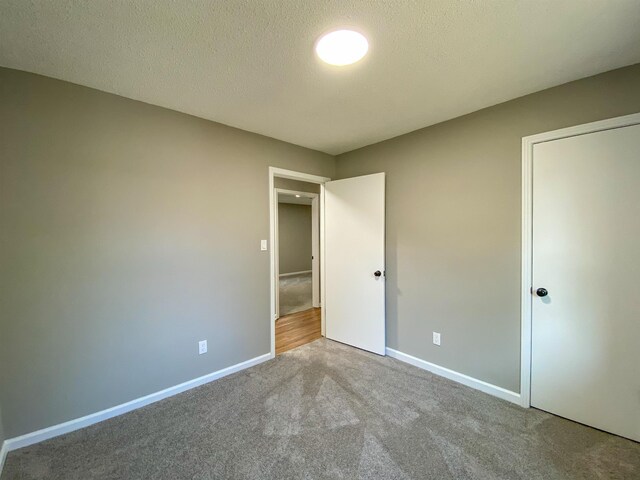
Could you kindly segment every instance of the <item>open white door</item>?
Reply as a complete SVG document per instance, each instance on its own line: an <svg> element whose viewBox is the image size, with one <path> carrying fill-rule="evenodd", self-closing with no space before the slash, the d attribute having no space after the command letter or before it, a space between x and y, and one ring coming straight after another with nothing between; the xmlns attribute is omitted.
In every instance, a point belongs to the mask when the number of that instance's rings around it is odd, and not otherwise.
<svg viewBox="0 0 640 480"><path fill-rule="evenodd" d="M325 296L323 300L326 322L326 337L350 345L382 355L385 351L385 173L368 175L325 183Z"/></svg>

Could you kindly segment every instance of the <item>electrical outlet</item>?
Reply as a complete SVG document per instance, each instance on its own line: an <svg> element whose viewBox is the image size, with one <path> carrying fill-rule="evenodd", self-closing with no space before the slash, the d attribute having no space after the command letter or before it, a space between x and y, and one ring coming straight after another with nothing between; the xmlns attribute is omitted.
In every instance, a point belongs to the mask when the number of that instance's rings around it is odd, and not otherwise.
<svg viewBox="0 0 640 480"><path fill-rule="evenodd" d="M202 354L207 353L208 348L207 345L207 340L202 340L204 341L199 341L199 354Z"/></svg>
<svg viewBox="0 0 640 480"><path fill-rule="evenodd" d="M437 332L433 332L433 344L440 346L441 344L441 334Z"/></svg>

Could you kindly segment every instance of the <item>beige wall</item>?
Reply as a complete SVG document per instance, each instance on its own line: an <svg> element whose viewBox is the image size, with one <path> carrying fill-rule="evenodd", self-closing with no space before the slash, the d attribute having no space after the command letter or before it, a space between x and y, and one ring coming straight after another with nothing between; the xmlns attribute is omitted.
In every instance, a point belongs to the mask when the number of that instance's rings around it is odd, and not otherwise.
<svg viewBox="0 0 640 480"><path fill-rule="evenodd" d="M337 178L387 171L387 342L392 348L515 391L519 389L520 140L522 136L640 111L640 66L636 65L541 92L340 156L336 165L330 156L171 111L59 81L0 68L0 265L0 396L6 436L12 437L100 410L268 352L269 348L269 255L259 250L259 240L268 238L268 165ZM209 340L209 354L197 356L197 340ZM441 348L430 344L433 329L443 334Z"/></svg>
<svg viewBox="0 0 640 480"><path fill-rule="evenodd" d="M0 347L0 397L6 435L12 437L104 409L269 352L270 347L269 252L260 252L260 239L269 239L268 166L273 166L326 176L334 176L334 157L179 113L56 80L0 68L0 218L1 230ZM208 354L197 355L197 341L208 339Z"/></svg>
<svg viewBox="0 0 640 480"><path fill-rule="evenodd" d="M519 391L520 345L520 296L521 140L524 136L640 111L640 64L540 92L352 152L337 157L338 178L384 171L387 175L387 342L389 347L513 391ZM432 344L432 330L442 333L442 345L437 347Z"/></svg>
<svg viewBox="0 0 640 480"><path fill-rule="evenodd" d="M303 205L283 203L278 203L279 251L279 273L284 274L303 271L312 270L312 210L310 205Z"/></svg>
<svg viewBox="0 0 640 480"><path fill-rule="evenodd" d="M274 180L274 187L277 188L295 191L299 191L313 193L320 193L320 185L312 183L290 179L276 177Z"/></svg>

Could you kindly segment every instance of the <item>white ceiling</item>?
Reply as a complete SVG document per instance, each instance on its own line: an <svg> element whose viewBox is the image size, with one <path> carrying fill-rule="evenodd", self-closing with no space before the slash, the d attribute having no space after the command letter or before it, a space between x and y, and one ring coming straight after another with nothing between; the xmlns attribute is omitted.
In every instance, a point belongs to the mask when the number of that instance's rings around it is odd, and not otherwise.
<svg viewBox="0 0 640 480"><path fill-rule="evenodd" d="M640 61L640 0L630 0L232 0L226 1L160 0L122 0L100 1L72 0L3 0L0 4L0 65L39 73L187 113L333 154L344 152L555 85ZM363 61L349 67L331 67L320 63L313 53L313 43L323 31L341 26L355 26L370 39L370 51Z"/></svg>
<svg viewBox="0 0 640 480"><path fill-rule="evenodd" d="M308 197L302 192L300 197L296 197L295 194L291 194L279 193L278 196L278 203L283 203L303 205L312 205L312 198Z"/></svg>

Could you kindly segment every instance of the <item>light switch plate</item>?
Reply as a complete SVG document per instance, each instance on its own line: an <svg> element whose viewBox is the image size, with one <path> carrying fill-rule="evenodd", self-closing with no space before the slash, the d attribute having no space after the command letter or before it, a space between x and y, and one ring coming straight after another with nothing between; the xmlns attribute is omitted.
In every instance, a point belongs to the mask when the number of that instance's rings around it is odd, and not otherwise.
<svg viewBox="0 0 640 480"><path fill-rule="evenodd" d="M261 240L261 251L266 251L267 249L267 240Z"/></svg>

